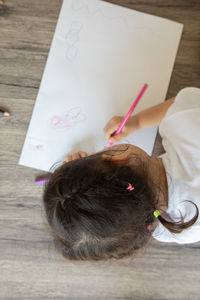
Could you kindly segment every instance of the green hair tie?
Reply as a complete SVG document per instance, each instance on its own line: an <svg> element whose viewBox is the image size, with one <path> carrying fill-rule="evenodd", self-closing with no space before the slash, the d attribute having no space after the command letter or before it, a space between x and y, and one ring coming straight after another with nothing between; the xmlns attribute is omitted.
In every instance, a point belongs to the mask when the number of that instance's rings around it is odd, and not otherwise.
<svg viewBox="0 0 200 300"><path fill-rule="evenodd" d="M160 215L160 212L157 210L155 210L154 213L153 213L156 218Z"/></svg>

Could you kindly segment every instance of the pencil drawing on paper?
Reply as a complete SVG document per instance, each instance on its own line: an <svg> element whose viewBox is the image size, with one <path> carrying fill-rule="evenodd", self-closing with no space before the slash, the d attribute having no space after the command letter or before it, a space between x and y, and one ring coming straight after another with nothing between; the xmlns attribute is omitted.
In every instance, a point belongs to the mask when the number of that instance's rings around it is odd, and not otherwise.
<svg viewBox="0 0 200 300"><path fill-rule="evenodd" d="M66 35L65 39L66 43L66 58L71 61L74 61L77 56L78 52L78 47L79 36L81 31L83 27L83 26L80 22L76 21L73 21L70 26L70 28Z"/></svg>
<svg viewBox="0 0 200 300"><path fill-rule="evenodd" d="M135 34L137 34L137 38L141 40L147 41L151 41L152 38L159 38L160 36L155 28L147 26L142 24L138 26L132 24L128 18L120 14L121 15L116 15L114 16L109 13L106 14L102 9L100 5L100 8L93 8L88 5L88 2L84 2L83 0L75 0L77 1L72 0L71 7L72 10L77 13L81 11L82 13L85 12L85 14L89 17L96 16L94 15L99 15L103 18L104 26L108 22L114 22L121 23L121 25L130 30ZM73 52L68 54L71 55L76 55L75 50L74 48ZM70 53L71 51L72 49L70 49Z"/></svg>
<svg viewBox="0 0 200 300"><path fill-rule="evenodd" d="M81 11L83 14L83 12L87 14L86 15L90 17L92 16L101 15L101 16L104 20L113 22L114 21L119 22L124 25L127 26L126 22L126 18L120 14L121 15L112 16L109 14L106 15L105 11L103 11L100 3L99 7L92 7L92 5L88 5L88 2L84 2L83 0L75 0L77 1L72 0L71 5L71 9L75 12L77 13Z"/></svg>
<svg viewBox="0 0 200 300"><path fill-rule="evenodd" d="M86 120L86 116L82 113L81 108L82 107L74 107L68 111L63 115L56 115L51 118L50 123L50 127L53 129L69 129L73 127L77 124L82 122Z"/></svg>

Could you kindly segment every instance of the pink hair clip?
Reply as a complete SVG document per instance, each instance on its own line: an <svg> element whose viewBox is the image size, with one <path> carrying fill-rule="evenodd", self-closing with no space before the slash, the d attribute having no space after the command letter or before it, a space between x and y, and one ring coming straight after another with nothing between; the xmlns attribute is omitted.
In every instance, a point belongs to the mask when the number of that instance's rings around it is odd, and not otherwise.
<svg viewBox="0 0 200 300"><path fill-rule="evenodd" d="M131 191L135 189L130 183L127 184L129 184L127 188L127 190L130 190Z"/></svg>
<svg viewBox="0 0 200 300"><path fill-rule="evenodd" d="M149 225L147 225L147 230L150 230L151 228L151 226Z"/></svg>

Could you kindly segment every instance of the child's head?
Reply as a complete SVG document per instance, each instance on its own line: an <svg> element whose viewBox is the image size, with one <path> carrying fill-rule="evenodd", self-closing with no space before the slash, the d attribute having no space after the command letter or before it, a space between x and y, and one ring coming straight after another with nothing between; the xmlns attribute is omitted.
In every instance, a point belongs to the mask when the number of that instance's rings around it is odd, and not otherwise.
<svg viewBox="0 0 200 300"><path fill-rule="evenodd" d="M45 188L44 197L44 203L48 221L51 227L55 242L58 247L64 256L71 259L94 260L113 258L120 258L134 254L136 250L142 247L147 243L151 236L147 226L155 222L155 218L153 215L157 202L153 189L149 184L147 176L147 165L144 164L139 157L126 156L126 158L119 161L111 160L114 157L128 151L129 146L123 146L120 149L106 150L100 153L66 163L54 172ZM137 162L135 169L129 166L129 161L134 158ZM127 189L130 183L134 188L133 190Z"/></svg>
<svg viewBox="0 0 200 300"><path fill-rule="evenodd" d="M64 257L74 260L105 260L111 258L117 259L133 255L141 248L147 244L156 225L157 220L153 214L157 207L158 200L157 196L161 193L160 187L150 180L149 175L149 156L138 148L133 151L130 145L121 145L87 157L71 161L64 164L54 172L46 186L44 193L44 203L47 219L53 235L55 244ZM165 222L170 224L159 215L159 220L166 226ZM127 189L130 183L135 189ZM151 228L149 231L149 224Z"/></svg>

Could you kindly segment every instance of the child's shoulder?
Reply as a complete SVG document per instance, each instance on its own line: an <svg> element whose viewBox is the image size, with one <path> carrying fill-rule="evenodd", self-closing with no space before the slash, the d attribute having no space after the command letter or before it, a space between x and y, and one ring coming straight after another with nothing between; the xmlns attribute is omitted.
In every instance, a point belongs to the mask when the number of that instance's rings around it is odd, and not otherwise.
<svg viewBox="0 0 200 300"><path fill-rule="evenodd" d="M200 149L199 138L199 131L200 121L199 117L200 113L200 89L198 88L188 87L181 90L177 95L173 104L169 108L165 116L161 122L159 128L159 132L162 138L166 137L168 139L176 141L176 140L180 142L180 136L184 136L184 141L187 137L191 142L191 138L195 136L198 141L198 149Z"/></svg>
<svg viewBox="0 0 200 300"><path fill-rule="evenodd" d="M184 99L187 99L189 103L192 99L198 99L199 103L200 101L200 88L194 87L187 87L185 88L184 88L180 90L175 98L175 103Z"/></svg>
<svg viewBox="0 0 200 300"><path fill-rule="evenodd" d="M178 92L178 94L183 93L187 93L187 92L191 93L192 91L192 93L196 91L196 92L200 92L200 88L196 87L186 87L182 89Z"/></svg>
<svg viewBox="0 0 200 300"><path fill-rule="evenodd" d="M192 109L200 109L200 88L192 87L186 87L178 92L178 94L176 95L174 103L171 105L166 114L165 118L172 117L174 114L185 111L188 111Z"/></svg>

